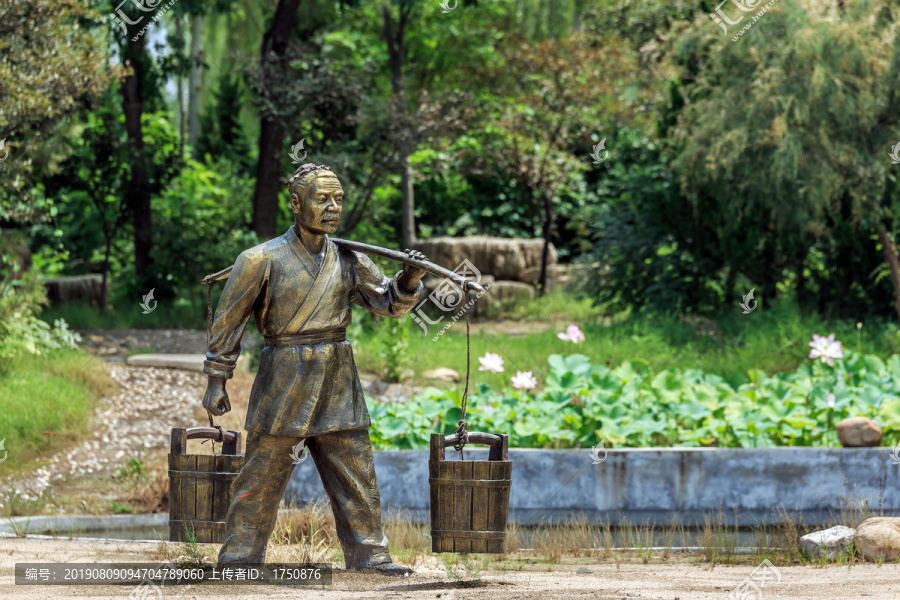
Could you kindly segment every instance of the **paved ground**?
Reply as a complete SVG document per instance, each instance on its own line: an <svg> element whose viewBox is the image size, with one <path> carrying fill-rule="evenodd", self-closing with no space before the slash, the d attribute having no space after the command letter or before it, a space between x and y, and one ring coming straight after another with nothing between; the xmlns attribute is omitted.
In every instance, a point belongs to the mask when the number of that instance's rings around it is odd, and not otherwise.
<svg viewBox="0 0 900 600"><path fill-rule="evenodd" d="M557 598L564 599L629 600L637 597L646 600L790 600L900 599L900 566L882 566L867 564L838 567L776 567L778 574L766 568L766 580L755 591L747 578L759 583L760 572L752 565L709 568L696 563L696 558L676 557L663 564L625 563L618 565L608 560L598 565L597 559L572 560L549 571L546 564L526 565L522 570L484 571L478 579L451 579L435 557L428 557L417 565L413 576L405 580L343 572L336 572L331 589L285 589L272 586L216 586L168 587L159 591L110 586L15 586L13 574L15 562L143 562L159 564L159 543L64 540L7 539L0 542L0 599L39 600L58 597L75 598L237 598L250 599L301 598L339 600L379 598L419 600L500 600Z"/></svg>

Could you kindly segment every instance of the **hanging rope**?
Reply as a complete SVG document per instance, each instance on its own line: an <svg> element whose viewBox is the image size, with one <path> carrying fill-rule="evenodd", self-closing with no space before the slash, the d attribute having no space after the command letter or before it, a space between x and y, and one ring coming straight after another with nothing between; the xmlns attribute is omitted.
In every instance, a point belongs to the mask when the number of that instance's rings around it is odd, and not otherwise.
<svg viewBox="0 0 900 600"><path fill-rule="evenodd" d="M460 460L464 460L463 448L468 442L468 428L469 424L466 420L467 403L470 377L470 345L469 300L469 291L466 287L464 298L466 302L464 309L465 313L466 325L467 356L466 361L466 381L461 406L461 417L458 423L458 428L456 432L458 436L458 443L454 445L454 449L459 452Z"/></svg>
<svg viewBox="0 0 900 600"><path fill-rule="evenodd" d="M206 342L207 351L209 351L209 345L211 336L212 318L212 291L216 281L212 281L207 284L208 288L207 317ZM221 426L214 425L213 417L211 412L208 413L210 427L218 429L219 434L218 438L211 440L213 454L215 454L215 441L224 442L224 432ZM205 439L201 444L205 443Z"/></svg>

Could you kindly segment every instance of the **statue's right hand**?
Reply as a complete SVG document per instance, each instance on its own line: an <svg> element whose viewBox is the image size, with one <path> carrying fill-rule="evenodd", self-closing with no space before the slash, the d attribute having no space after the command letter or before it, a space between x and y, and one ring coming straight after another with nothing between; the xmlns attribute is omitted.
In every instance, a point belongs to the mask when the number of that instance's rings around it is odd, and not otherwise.
<svg viewBox="0 0 900 600"><path fill-rule="evenodd" d="M203 399L202 405L212 416L219 416L231 410L229 399L225 389L225 383L226 379L219 377L209 377L208 386Z"/></svg>

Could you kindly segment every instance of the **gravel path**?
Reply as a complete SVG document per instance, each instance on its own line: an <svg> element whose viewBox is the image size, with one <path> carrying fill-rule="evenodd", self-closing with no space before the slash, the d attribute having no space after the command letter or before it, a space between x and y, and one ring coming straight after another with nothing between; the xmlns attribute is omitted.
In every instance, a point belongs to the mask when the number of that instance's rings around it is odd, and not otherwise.
<svg viewBox="0 0 900 600"><path fill-rule="evenodd" d="M191 354L204 353L206 349L206 330L170 329L124 329L122 330L78 330L82 337L81 346L103 357L123 357L138 351L168 354ZM246 330L242 339L242 350L258 354L262 348L262 339L252 326Z"/></svg>
<svg viewBox="0 0 900 600"><path fill-rule="evenodd" d="M25 500L35 499L55 481L93 475L115 474L130 458L144 456L152 449L167 447L173 422L191 426L197 424L196 409L205 391L206 377L199 373L170 369L131 367L121 364L105 363L113 380L118 384L118 392L100 400L91 422L92 438L51 457L46 464L28 475L1 484L0 491L6 492L15 491Z"/></svg>

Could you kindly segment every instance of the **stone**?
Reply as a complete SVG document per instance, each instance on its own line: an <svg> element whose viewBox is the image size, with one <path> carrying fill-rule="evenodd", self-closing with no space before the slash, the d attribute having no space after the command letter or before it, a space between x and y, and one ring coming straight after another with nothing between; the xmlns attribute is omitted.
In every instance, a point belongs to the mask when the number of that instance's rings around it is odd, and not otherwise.
<svg viewBox="0 0 900 600"><path fill-rule="evenodd" d="M803 550L811 557L815 559L822 558L833 559L840 555L849 553L856 530L843 526L837 526L828 529L811 533L801 537L800 544Z"/></svg>
<svg viewBox="0 0 900 600"><path fill-rule="evenodd" d="M89 302L96 305L100 300L103 286L102 276L98 274L47 278L44 283L47 290L47 297L51 304L58 305L80 301ZM106 286L108 296L110 283L107 279Z"/></svg>
<svg viewBox="0 0 900 600"><path fill-rule="evenodd" d="M536 291L534 287L528 284L515 281L503 281L494 281L485 296L491 303L499 303L502 305L507 305L524 300L533 300L535 296Z"/></svg>
<svg viewBox="0 0 900 600"><path fill-rule="evenodd" d="M853 417L841 421L836 427L839 439L843 447L877 447L880 443L882 439L882 431L880 427L870 419L865 417Z"/></svg>
<svg viewBox="0 0 900 600"><path fill-rule="evenodd" d="M547 290L552 291L559 289L564 290L571 287L575 279L574 274L578 271L569 265L558 265L548 265L547 272ZM522 272L520 281L535 286L539 285L541 268L539 264L536 266L527 268Z"/></svg>
<svg viewBox="0 0 900 600"><path fill-rule="evenodd" d="M857 527L853 540L855 548L868 560L878 562L882 561L886 563L896 561L900 556L900 517L874 517L864 521Z"/></svg>
<svg viewBox="0 0 900 600"><path fill-rule="evenodd" d="M450 382L459 380L460 376L456 370L445 367L441 367L426 371L421 375L426 379L430 379Z"/></svg>
<svg viewBox="0 0 900 600"><path fill-rule="evenodd" d="M468 260L482 275L493 275L496 279L522 281L522 274L526 269L540 265L543 247L543 239L531 239L505 238L484 236L450 237L445 236L418 241L415 249L421 251L433 262L451 270L456 269L464 260ZM551 244L548 256L548 265L557 264L557 252Z"/></svg>
<svg viewBox="0 0 900 600"><path fill-rule="evenodd" d="M126 360L126 364L131 366L148 367L158 367L178 369L201 372L203 371L203 363L206 357L204 354L139 354L130 356ZM243 355L238 358L236 368L240 370L248 371L247 359Z"/></svg>

